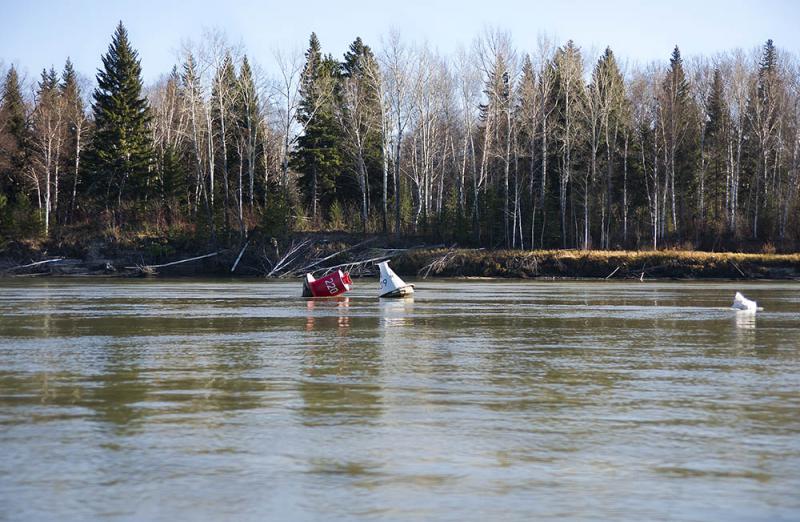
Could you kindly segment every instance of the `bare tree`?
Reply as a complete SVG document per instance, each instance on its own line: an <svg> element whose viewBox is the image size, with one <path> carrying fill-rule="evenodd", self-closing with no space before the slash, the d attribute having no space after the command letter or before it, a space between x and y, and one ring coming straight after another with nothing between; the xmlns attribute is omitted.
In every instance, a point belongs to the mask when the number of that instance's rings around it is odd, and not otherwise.
<svg viewBox="0 0 800 522"><path fill-rule="evenodd" d="M579 48L570 40L556 52L554 60L558 89L558 98L560 118L560 126L559 130L561 161L559 176L560 219L561 223L562 246L566 248L568 239L567 226L567 192L570 181L573 176L573 152L579 137L579 131L580 117L585 99L585 93L583 79L583 63Z"/></svg>
<svg viewBox="0 0 800 522"><path fill-rule="evenodd" d="M518 76L516 53L512 46L510 34L499 30L487 30L475 43L475 52L485 83L486 104L484 114L485 121L481 168L483 175L493 176L495 172L487 170L490 166L489 161L495 158L500 160L502 173L504 244L510 247L511 241L509 198L509 182L511 163L512 137L514 129L512 93Z"/></svg>
<svg viewBox="0 0 800 522"><path fill-rule="evenodd" d="M277 48L272 52L278 68L279 75L274 88L278 102L280 122L279 126L282 132L283 146L281 162L282 166L280 185L286 191L289 185L289 156L291 148L299 135L297 113L300 102L300 77L304 63L302 51L296 47L289 50Z"/></svg>
<svg viewBox="0 0 800 522"><path fill-rule="evenodd" d="M392 174L394 189L395 234L399 235L401 230L401 177L400 173L401 155L404 135L410 119L411 105L410 95L413 64L410 51L401 39L399 30L393 29L383 43L384 51L379 57L382 68L382 95L384 111L382 130L383 130L384 184L384 216L387 212L385 207L388 163L391 157Z"/></svg>
<svg viewBox="0 0 800 522"><path fill-rule="evenodd" d="M34 160L31 171L39 198L39 206L44 216L45 235L49 235L51 216L57 214L60 170L60 158L65 135L66 108L63 97L58 88L58 80L55 72L52 68L50 71L43 71L42 76L36 96L33 117L33 135L35 143L35 149Z"/></svg>

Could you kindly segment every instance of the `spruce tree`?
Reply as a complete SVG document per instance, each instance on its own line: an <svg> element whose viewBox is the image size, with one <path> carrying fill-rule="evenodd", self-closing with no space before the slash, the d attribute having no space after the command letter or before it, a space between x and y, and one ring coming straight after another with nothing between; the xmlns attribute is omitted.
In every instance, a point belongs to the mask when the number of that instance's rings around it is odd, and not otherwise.
<svg viewBox="0 0 800 522"><path fill-rule="evenodd" d="M57 212L59 196L59 177L60 157L63 146L64 128L64 109L59 86L59 78L53 67L49 70L43 68L35 98L36 103L32 114L31 123L33 138L32 143L31 170L36 179L36 188L39 201L39 208L44 218L44 233L48 235L53 214Z"/></svg>
<svg viewBox="0 0 800 522"><path fill-rule="evenodd" d="M155 189L154 176L154 155L152 139L149 129L151 118L148 101L142 94L141 64L138 55L129 42L127 31L121 21L117 27L107 53L102 58L103 65L96 77L98 85L93 94L93 107L95 131L87 157L87 175L90 192L108 207L116 200L118 206L124 201L145 201Z"/></svg>
<svg viewBox="0 0 800 522"><path fill-rule="evenodd" d="M236 127L233 115L235 95L237 88L236 72L231 54L227 52L212 81L211 106L212 127L214 134L215 149L220 153L215 155L215 160L221 172L224 207L223 212L223 223L225 232L230 233L230 213L232 209L232 201L230 172L236 170L236 164L237 160L235 143Z"/></svg>
<svg viewBox="0 0 800 522"><path fill-rule="evenodd" d="M6 202L11 202L22 191L23 175L23 170L27 162L27 157L30 139L26 107L21 92L17 70L12 66L6 75L0 100L0 197L4 197Z"/></svg>
<svg viewBox="0 0 800 522"><path fill-rule="evenodd" d="M697 119L697 109L690 95L689 84L685 72L679 48L676 46L671 55L669 68L662 84L661 102L662 116L662 128L666 149L666 167L669 180L671 231L677 235L675 239L679 239L690 224L686 214L690 203L698 154L697 145L699 141Z"/></svg>
<svg viewBox="0 0 800 522"><path fill-rule="evenodd" d="M7 73L0 98L0 233L17 239L40 233L40 221L27 194L26 172L31 168L32 162L33 139L28 108L21 91L20 82L16 69L12 66Z"/></svg>
<svg viewBox="0 0 800 522"><path fill-rule="evenodd" d="M81 150L84 146L83 137L86 127L86 117L81 93L76 72L69 57L65 64L60 87L64 102L66 121L66 140L63 157L63 170L67 175L65 180L68 184L69 194L69 204L65 206L66 211L65 222L70 219L75 209L79 179Z"/></svg>
<svg viewBox="0 0 800 522"><path fill-rule="evenodd" d="M292 165L300 174L298 182L306 205L310 208L312 220L317 221L322 209L328 208L334 201L336 194L336 181L342 162L340 150L341 134L336 122L333 103L337 78L338 63L331 57L322 57L319 41L314 33L311 34L309 48L306 54L306 63L302 73L300 91L301 101L297 117L304 130L298 141L298 146L292 156Z"/></svg>
<svg viewBox="0 0 800 522"><path fill-rule="evenodd" d="M571 239L568 212L570 202L575 195L574 181L577 159L581 137L581 116L584 111L585 95L581 49L570 39L566 44L556 50L553 60L554 87L552 93L556 110L554 115L557 139L560 143L559 167L557 176L559 201L559 218L562 247L566 248L570 243L577 244L577 237Z"/></svg>
<svg viewBox="0 0 800 522"><path fill-rule="evenodd" d="M621 169L616 168L615 162L618 155L618 141L624 127L627 123L625 119L627 108L624 80L613 52L609 46L598 61L593 81L598 81L599 92L601 97L602 131L605 148L606 171L605 176L605 205L606 211L603 217L605 230L601 235L603 248L610 248L613 234L612 227L612 221L621 217L623 222L623 240L627 240L627 219L625 206L627 197L627 179ZM616 212L619 206L623 207L621 213Z"/></svg>
<svg viewBox="0 0 800 522"><path fill-rule="evenodd" d="M167 218L171 220L171 214L181 206L181 199L186 193L186 171L183 160L183 150L179 142L171 140L161 140L158 146L157 160L158 170L158 185L163 204L167 211ZM171 104L179 105L181 96L180 87L181 79L176 66L174 66L166 83L165 90L165 96ZM171 129L180 129L182 115L175 109L168 124Z"/></svg>
<svg viewBox="0 0 800 522"><path fill-rule="evenodd" d="M759 84L762 90L772 80L773 80L777 72L777 52L772 39L768 39L764 46L761 59L759 62Z"/></svg>
<svg viewBox="0 0 800 522"><path fill-rule="evenodd" d="M337 192L340 197L348 198L354 203L361 199L362 228L365 232L371 203L371 193L380 194L382 167L382 156L380 120L381 116L380 82L379 67L370 47L363 43L361 38L357 37L345 54L341 69L341 88L350 93L340 98L340 120L343 124L343 136L350 136L346 140L350 154L351 177L340 176L338 180Z"/></svg>
<svg viewBox="0 0 800 522"><path fill-rule="evenodd" d="M729 110L725 98L724 87L720 71L717 67L714 71L711 89L706 101L706 110L707 116L703 139L703 146L705 150L707 176L706 183L708 195L708 201L705 207L705 222L709 224L716 224L721 225L721 220L727 215L725 211L726 177L726 170L728 138L727 134L730 118Z"/></svg>
<svg viewBox="0 0 800 522"><path fill-rule="evenodd" d="M254 204L257 158L259 138L259 100L252 69L246 56L244 56L241 65L237 82L235 113L237 119L238 135L242 157L240 159L243 171L247 173L247 198L249 207L252 208Z"/></svg>

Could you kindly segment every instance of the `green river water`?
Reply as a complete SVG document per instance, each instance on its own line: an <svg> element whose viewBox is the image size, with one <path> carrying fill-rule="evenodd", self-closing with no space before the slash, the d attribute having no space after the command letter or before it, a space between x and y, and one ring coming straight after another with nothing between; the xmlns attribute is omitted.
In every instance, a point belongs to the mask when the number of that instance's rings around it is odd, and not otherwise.
<svg viewBox="0 0 800 522"><path fill-rule="evenodd" d="M186 280L0 279L0 520L84 521L89 520L563 520L800 520L800 283L419 281L413 300L378 300L376 281L357 280L355 290L339 300L302 300L299 282ZM728 309L738 289L765 309L754 315Z"/></svg>

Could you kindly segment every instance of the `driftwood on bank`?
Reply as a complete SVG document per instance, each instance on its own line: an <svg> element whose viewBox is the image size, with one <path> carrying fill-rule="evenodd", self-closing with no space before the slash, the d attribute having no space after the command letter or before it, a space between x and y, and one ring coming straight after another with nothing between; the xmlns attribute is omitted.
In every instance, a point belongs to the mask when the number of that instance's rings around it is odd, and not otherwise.
<svg viewBox="0 0 800 522"><path fill-rule="evenodd" d="M129 266L123 267L127 270L132 270L144 275L153 275L157 274L157 269L163 268L199 260L216 256L226 251L224 249L219 251L199 256L167 263L155 265L143 265Z"/></svg>
<svg viewBox="0 0 800 522"><path fill-rule="evenodd" d="M425 279L432 273L435 275L440 274L450 267L458 255L467 252L479 252L485 250L481 248L466 250L458 250L453 247L448 250L442 255L436 258L418 270L418 275ZM439 248L442 246L432 247L433 248Z"/></svg>
<svg viewBox="0 0 800 522"><path fill-rule="evenodd" d="M415 249L424 248L439 248L425 245L406 248L376 248L370 245L381 238L373 237L352 245L343 245L340 249L330 251L336 245L326 241L315 241L308 239L298 244L293 242L282 256L279 256L277 246L273 244L276 257L271 259L270 255L265 252L264 259L266 267L262 273L267 277L283 278L290 277L301 277L307 273L324 276L333 271L340 270L350 272L352 276L359 277L377 274L377 263L397 257Z"/></svg>
<svg viewBox="0 0 800 522"><path fill-rule="evenodd" d="M425 280L430 274L432 270L435 273L439 273L447 267L455 255L456 254L455 250L451 249L441 256L435 259L425 266L420 269L419 273Z"/></svg>
<svg viewBox="0 0 800 522"><path fill-rule="evenodd" d="M9 268L4 270L6 272L13 272L18 270L22 270L36 267L52 263L56 263L64 260L66 258L60 257L50 259L17 266Z"/></svg>
<svg viewBox="0 0 800 522"><path fill-rule="evenodd" d="M321 259L316 260L312 263L298 269L295 272L304 274L309 270L320 265L325 262L333 258L355 250L362 247L367 244L374 242L378 238L371 238L345 249L337 251Z"/></svg>
<svg viewBox="0 0 800 522"><path fill-rule="evenodd" d="M245 251L248 247L250 243L250 240L247 240L246 242L239 253L233 265L230 270L232 274L236 269Z"/></svg>
<svg viewBox="0 0 800 522"><path fill-rule="evenodd" d="M285 254L281 258L277 260L272 269L267 275L267 277L279 277L283 274L289 271L290 264L295 261L306 247L310 244L310 240L306 240L297 245L293 242Z"/></svg>

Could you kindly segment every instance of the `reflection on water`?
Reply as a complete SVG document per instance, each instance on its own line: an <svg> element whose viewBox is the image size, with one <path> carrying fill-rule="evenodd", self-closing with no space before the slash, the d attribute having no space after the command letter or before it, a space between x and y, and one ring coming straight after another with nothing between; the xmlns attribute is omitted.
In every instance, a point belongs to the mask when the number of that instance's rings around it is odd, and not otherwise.
<svg viewBox="0 0 800 522"><path fill-rule="evenodd" d="M379 299L379 305L382 322L387 327L391 327L412 326L414 319L414 299L412 295L406 297L389 299L389 298Z"/></svg>
<svg viewBox="0 0 800 522"><path fill-rule="evenodd" d="M397 300L375 298L370 284L359 283L347 297L302 300L294 283L49 280L0 282L0 514L11 520L98 519L165 520L389 518L393 519L526 520L537 518L786 520L798 518L800 482L800 284L783 284L422 282L413 297ZM737 313L727 307L738 289L766 306L759 314Z"/></svg>
<svg viewBox="0 0 800 522"><path fill-rule="evenodd" d="M745 329L750 330L755 329L756 325L756 312L748 311L735 311L735 320L737 328Z"/></svg>
<svg viewBox="0 0 800 522"><path fill-rule="evenodd" d="M328 328L335 323L341 333L346 333L350 323L349 309L350 303L350 298L346 296L336 296L338 297L315 298L310 298L306 299L306 308L307 312L306 327L306 331L311 331L317 326L321 328Z"/></svg>

